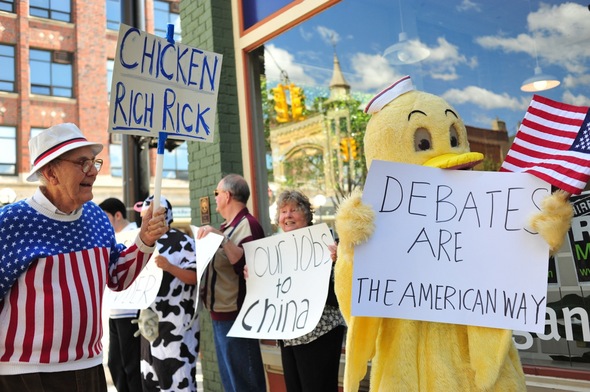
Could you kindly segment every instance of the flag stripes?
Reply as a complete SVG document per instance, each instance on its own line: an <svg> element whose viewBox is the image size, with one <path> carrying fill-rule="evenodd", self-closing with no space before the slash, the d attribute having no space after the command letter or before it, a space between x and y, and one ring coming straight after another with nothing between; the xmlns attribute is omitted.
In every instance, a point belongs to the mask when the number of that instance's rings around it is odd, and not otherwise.
<svg viewBox="0 0 590 392"><path fill-rule="evenodd" d="M522 172L528 172L572 194L578 194L584 189L590 177L590 156L588 148L588 107L576 106L558 102L536 95L532 100L514 141L499 171Z"/></svg>

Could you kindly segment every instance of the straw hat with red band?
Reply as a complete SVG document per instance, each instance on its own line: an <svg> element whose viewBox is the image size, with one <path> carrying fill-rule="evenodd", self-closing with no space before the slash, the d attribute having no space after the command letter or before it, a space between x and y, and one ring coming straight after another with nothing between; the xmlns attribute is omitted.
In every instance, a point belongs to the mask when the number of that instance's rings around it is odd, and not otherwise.
<svg viewBox="0 0 590 392"><path fill-rule="evenodd" d="M95 156L102 151L104 145L97 143L89 142L75 124L71 123L62 123L44 130L29 141L29 147L30 155L33 160L33 165L29 174L26 180L30 182L38 181L38 170L56 158L67 152L80 147L90 146Z"/></svg>

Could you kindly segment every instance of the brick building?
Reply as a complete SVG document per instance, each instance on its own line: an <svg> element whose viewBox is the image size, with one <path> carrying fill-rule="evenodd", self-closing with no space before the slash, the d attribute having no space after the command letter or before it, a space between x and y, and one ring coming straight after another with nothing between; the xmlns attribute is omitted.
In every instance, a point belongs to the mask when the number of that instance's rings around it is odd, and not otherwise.
<svg viewBox="0 0 590 392"><path fill-rule="evenodd" d="M94 201L99 202L108 197L114 196L123 199L122 135L108 135L109 94L113 60L115 56L119 25L122 20L121 0L97 0L49 2L42 6L25 1L3 0L0 4L0 142L2 146L0 157L0 188L2 192L1 204L28 197L38 184L25 182L25 178L31 166L28 145L29 139L41 130L58 123L69 122L76 123L90 140L101 142L105 147L100 156L105 162L95 184ZM185 143L165 156L162 194L169 198L175 209L175 218L188 222L190 215L189 203L187 147ZM144 5L144 30L165 38L168 23L175 23L176 39L180 38L179 1L145 0ZM153 148L149 153L150 161L146 164L153 176L155 156Z"/></svg>

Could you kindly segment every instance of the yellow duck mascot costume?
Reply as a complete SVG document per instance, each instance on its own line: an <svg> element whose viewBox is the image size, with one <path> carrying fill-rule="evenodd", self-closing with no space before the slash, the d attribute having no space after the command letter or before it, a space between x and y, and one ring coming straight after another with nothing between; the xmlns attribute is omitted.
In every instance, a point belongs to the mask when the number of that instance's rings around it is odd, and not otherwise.
<svg viewBox="0 0 590 392"><path fill-rule="evenodd" d="M453 391L526 391L525 381L518 353L512 341L512 331L501 329L400 319L351 316L351 299L354 247L366 241L373 234L375 213L369 206L361 202L361 192L355 192L340 205L336 218L336 229L340 238L336 268L336 291L341 309L348 326L346 345L346 365L344 379L344 391L357 391L371 360L370 391L386 392L393 391ZM373 159L392 161L449 169L469 169L483 160L483 154L470 152L465 125L457 112L441 97L415 90L408 75L375 96L364 110L372 115L367 125L364 143L364 150L368 168ZM544 199L540 211L531 218L531 227L542 235L554 253L559 248L568 229L573 212L566 193L558 191Z"/></svg>

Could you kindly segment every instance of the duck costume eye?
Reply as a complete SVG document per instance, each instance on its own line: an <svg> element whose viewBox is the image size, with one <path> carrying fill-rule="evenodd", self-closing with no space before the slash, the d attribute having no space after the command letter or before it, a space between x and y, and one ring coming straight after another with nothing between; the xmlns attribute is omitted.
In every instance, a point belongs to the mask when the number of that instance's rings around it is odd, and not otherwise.
<svg viewBox="0 0 590 392"><path fill-rule="evenodd" d="M458 133L454 124L450 126L449 134L450 136L450 145L452 148L457 147L460 145L460 141Z"/></svg>
<svg viewBox="0 0 590 392"><path fill-rule="evenodd" d="M423 128L418 128L414 135L414 143L415 151L426 151L432 149L432 138L430 133L427 129Z"/></svg>

